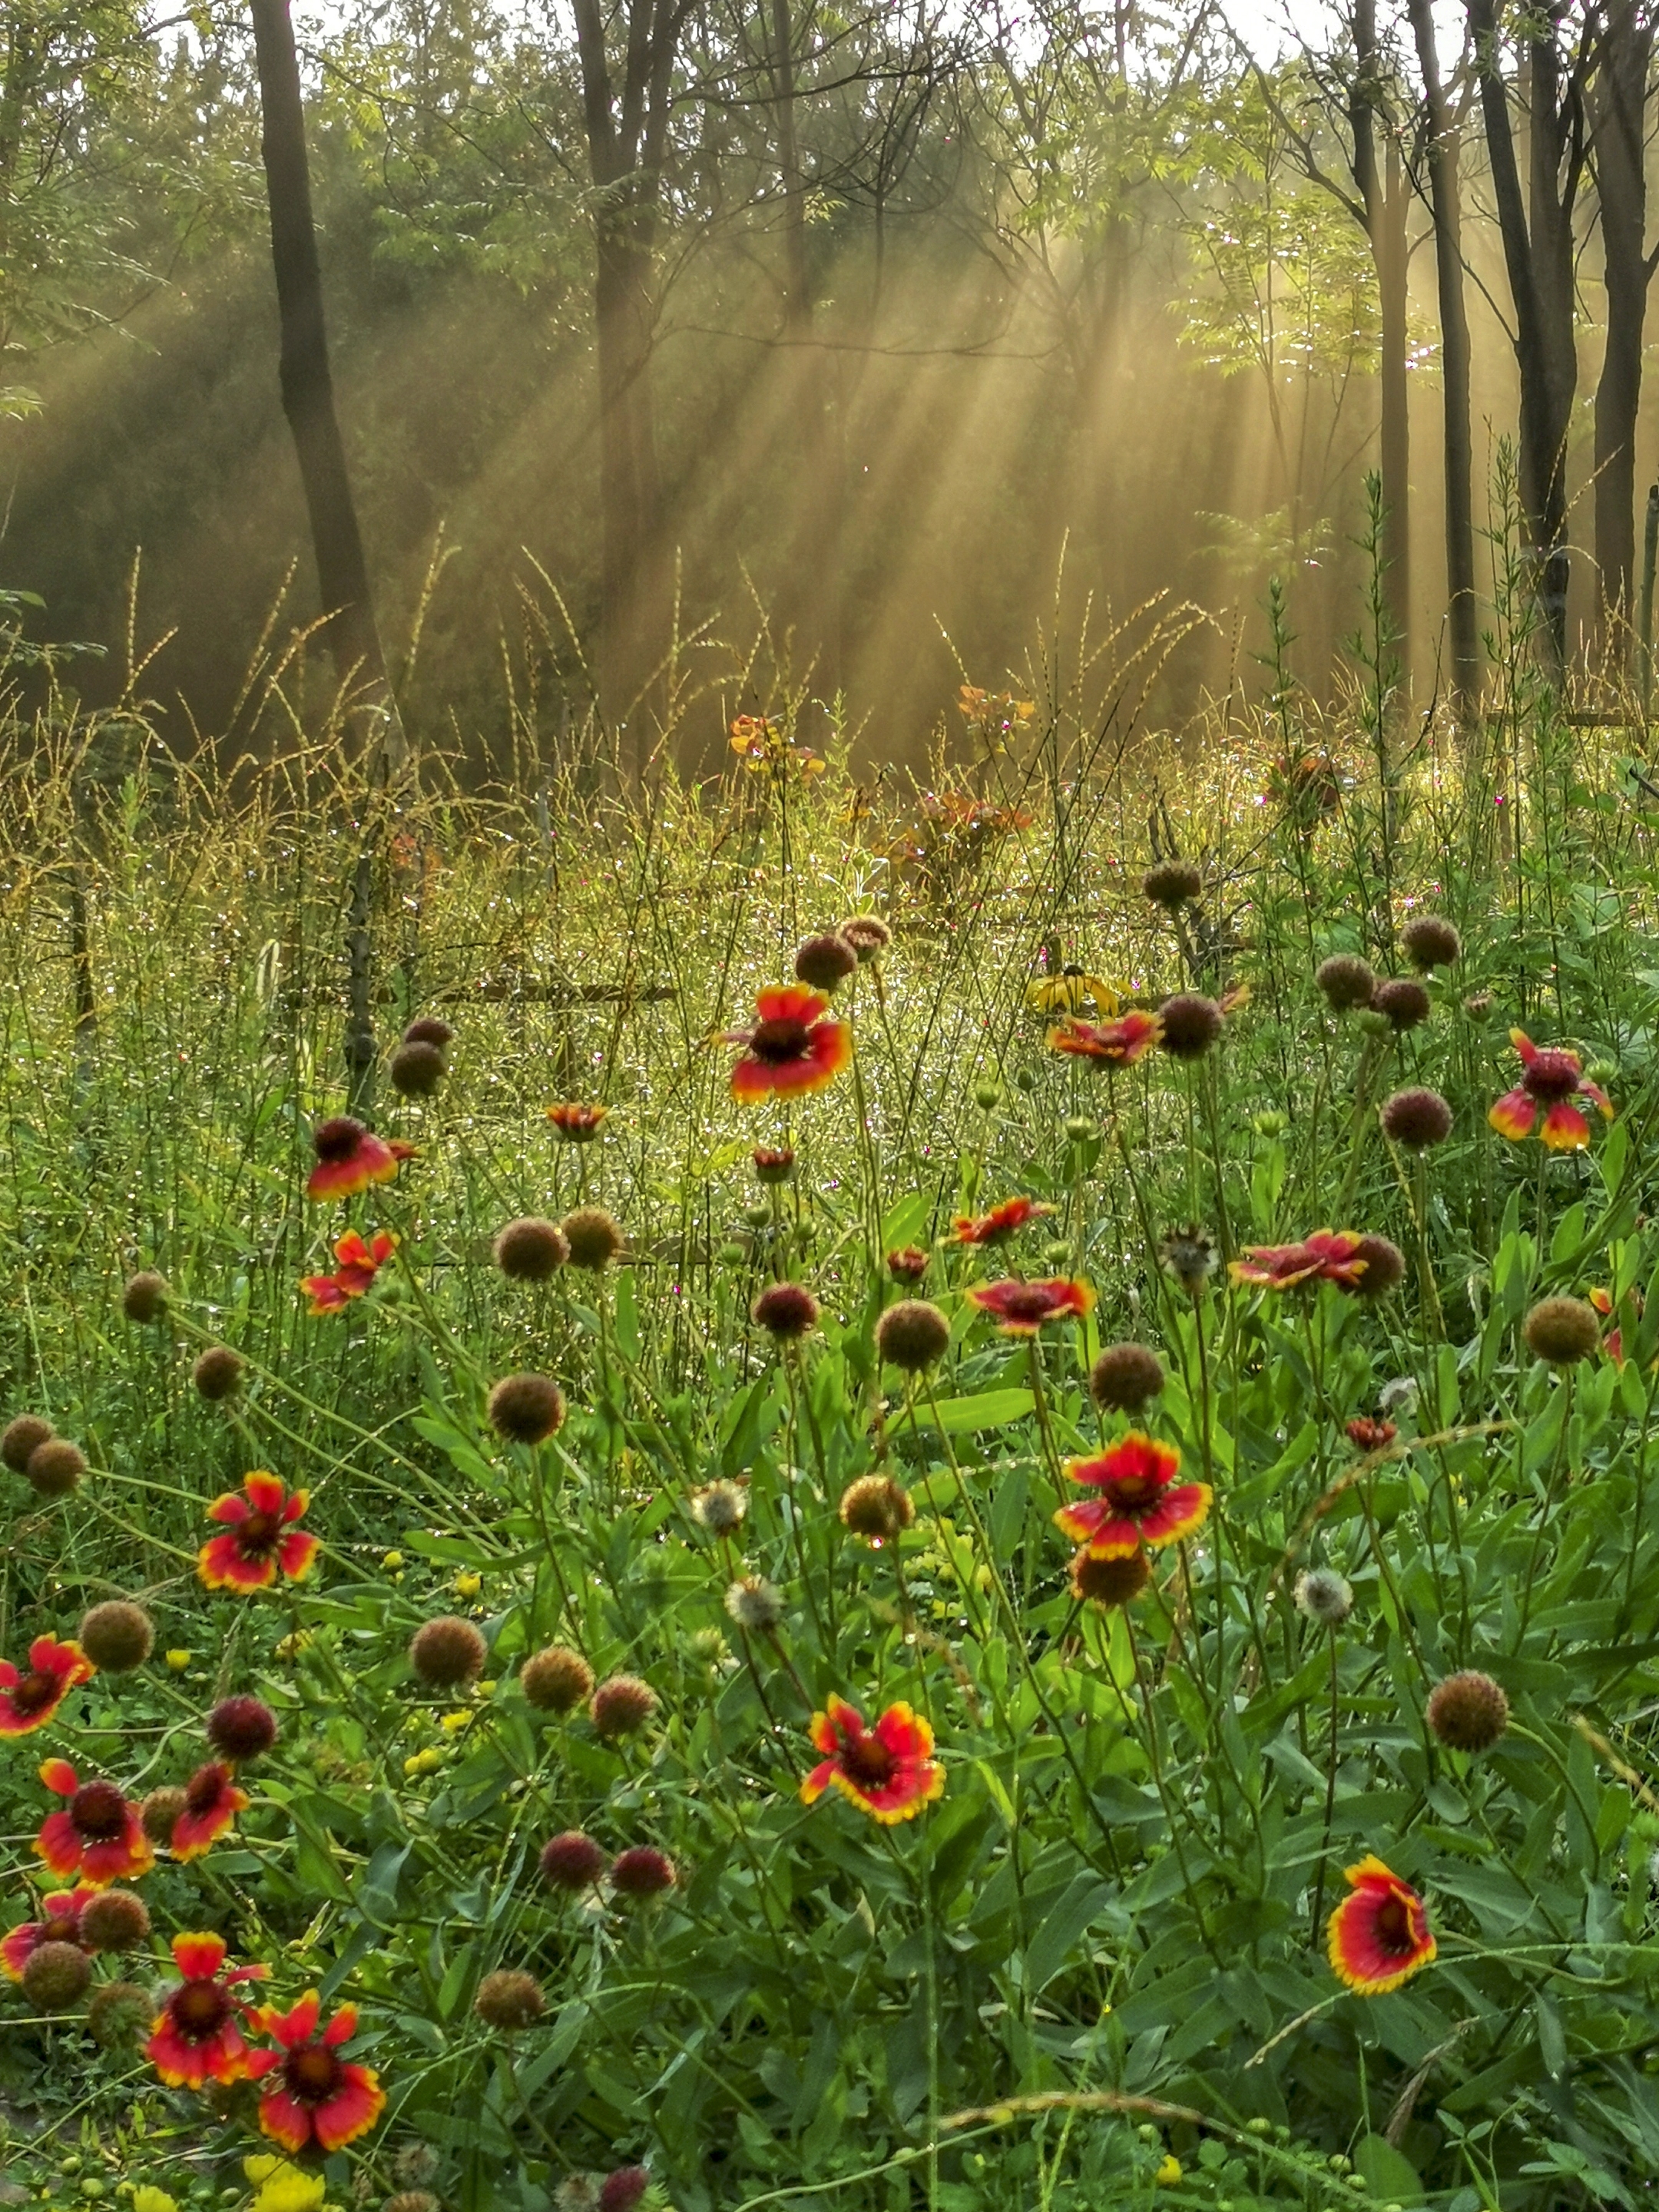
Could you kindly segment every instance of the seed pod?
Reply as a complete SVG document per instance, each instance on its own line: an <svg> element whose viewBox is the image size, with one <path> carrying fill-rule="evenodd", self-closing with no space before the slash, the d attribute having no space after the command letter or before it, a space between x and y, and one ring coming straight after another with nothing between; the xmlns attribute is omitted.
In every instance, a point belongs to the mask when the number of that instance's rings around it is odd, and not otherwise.
<svg viewBox="0 0 1659 2212"><path fill-rule="evenodd" d="M548 1279L570 1259L570 1249L562 1230L551 1221L530 1216L508 1223L495 1237L493 1250L495 1265L509 1279L541 1282Z"/></svg>
<svg viewBox="0 0 1659 2212"><path fill-rule="evenodd" d="M1428 1723L1438 1739L1450 1748L1474 1754L1490 1749L1504 1734L1509 1721L1509 1700L1501 1686L1488 1674L1476 1670L1466 1670L1448 1677L1437 1686L1427 1704Z"/></svg>
<svg viewBox="0 0 1659 2212"><path fill-rule="evenodd" d="M935 1363L950 1346L950 1322L939 1308L927 1300L913 1299L898 1302L882 1314L876 1325L874 1344L882 1360L907 1372L920 1373Z"/></svg>
<svg viewBox="0 0 1659 2212"><path fill-rule="evenodd" d="M1098 1355L1091 1371L1090 1388L1096 1404L1103 1412L1119 1411L1134 1413L1162 1390L1164 1382L1164 1370L1157 1354L1147 1346L1127 1341L1107 1346Z"/></svg>
<svg viewBox="0 0 1659 2212"><path fill-rule="evenodd" d="M549 1378L527 1372L506 1376L494 1386L488 1402L488 1413L491 1425L504 1440L528 1445L539 1444L558 1431L566 1418L565 1399L557 1384Z"/></svg>
<svg viewBox="0 0 1659 2212"><path fill-rule="evenodd" d="M535 2025L545 2014L545 2000L539 1984L529 1973L501 1968L484 1976L479 1986L473 2009L486 2024L502 2032L515 2032Z"/></svg>
<svg viewBox="0 0 1659 2212"><path fill-rule="evenodd" d="M546 1648L526 1661L520 1670L520 1681L527 1702L537 1709L566 1715L585 1701L593 1690L594 1673L580 1654L568 1647L555 1646Z"/></svg>
<svg viewBox="0 0 1659 2212"><path fill-rule="evenodd" d="M1553 1297L1537 1303L1529 1310L1522 1323L1522 1337L1532 1355L1553 1365L1567 1367L1592 1355L1601 1342L1600 1320L1589 1303L1571 1297Z"/></svg>
<svg viewBox="0 0 1659 2212"><path fill-rule="evenodd" d="M204 1350L192 1365L191 1382L199 1396L210 1402L220 1402L234 1395L240 1388L246 1364L240 1355L227 1346L212 1346Z"/></svg>
<svg viewBox="0 0 1659 2212"><path fill-rule="evenodd" d="M122 1303L124 1313L130 1321L141 1325L149 1324L160 1318L165 1310L169 1292L165 1278L153 1271L141 1271L129 1279L124 1289Z"/></svg>
<svg viewBox="0 0 1659 2212"><path fill-rule="evenodd" d="M409 1648L409 1660L417 1676L430 1687L449 1689L473 1681L482 1674L488 1655L486 1641L474 1624L456 1616L443 1616L427 1621L413 1635Z"/></svg>
<svg viewBox="0 0 1659 2212"><path fill-rule="evenodd" d="M145 1609L129 1600L110 1600L90 1608L83 1616L76 1636L82 1650L96 1667L106 1673L118 1674L130 1671L144 1663L154 1645L154 1626Z"/></svg>

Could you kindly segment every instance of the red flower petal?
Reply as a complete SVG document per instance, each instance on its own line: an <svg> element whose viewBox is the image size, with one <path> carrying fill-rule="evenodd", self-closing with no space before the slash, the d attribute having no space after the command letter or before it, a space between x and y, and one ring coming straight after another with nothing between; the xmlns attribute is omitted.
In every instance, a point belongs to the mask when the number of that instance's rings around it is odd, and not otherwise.
<svg viewBox="0 0 1659 2212"><path fill-rule="evenodd" d="M1545 1146L1553 1150L1578 1150L1589 1146L1589 1126L1583 1114L1568 1101L1556 1101L1547 1109L1540 1131L1540 1136Z"/></svg>
<svg viewBox="0 0 1659 2212"><path fill-rule="evenodd" d="M1530 1134L1536 1112L1535 1103L1528 1093L1518 1087L1501 1097L1489 1109L1488 1123L1497 1133L1511 1140L1517 1141Z"/></svg>
<svg viewBox="0 0 1659 2212"><path fill-rule="evenodd" d="M377 2122L386 2101L373 2069L354 2063L342 2065L340 2085L334 2096L314 2111L313 2124L318 2141L325 2151L332 2152L370 2130Z"/></svg>

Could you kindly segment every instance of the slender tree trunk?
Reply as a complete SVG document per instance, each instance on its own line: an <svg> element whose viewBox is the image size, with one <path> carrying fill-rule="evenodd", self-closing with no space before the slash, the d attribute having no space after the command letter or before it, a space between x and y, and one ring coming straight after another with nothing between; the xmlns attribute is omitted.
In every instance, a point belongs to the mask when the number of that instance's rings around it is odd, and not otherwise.
<svg viewBox="0 0 1659 2212"><path fill-rule="evenodd" d="M1470 723L1479 715L1481 671L1475 580L1470 383L1471 350L1464 293L1457 136L1441 79L1431 0L1409 0L1409 9L1425 89L1428 125L1427 165L1434 234L1442 353L1444 475L1444 517L1452 696L1461 720Z"/></svg>
<svg viewBox="0 0 1659 2212"><path fill-rule="evenodd" d="M1377 42L1376 0L1354 0L1355 68L1350 105L1353 170L1378 281L1381 316L1381 406L1379 465L1384 507L1383 543L1389 611L1404 663L1409 661L1410 578L1409 432L1407 374L1407 216L1408 198L1397 147L1389 137L1383 169L1377 161L1376 118L1386 63Z"/></svg>
<svg viewBox="0 0 1659 2212"><path fill-rule="evenodd" d="M297 56L287 0L251 0L261 101L263 159L266 179L280 332L279 378L283 404L292 434L307 505L327 634L342 684L351 686L355 701L374 711L386 765L395 777L407 764L407 744L385 667L357 516L335 406L311 197Z"/></svg>
<svg viewBox="0 0 1659 2212"><path fill-rule="evenodd" d="M1642 352L1647 295L1653 264L1644 253L1645 207L1644 130L1655 26L1637 0L1613 0L1606 21L1594 100L1592 151L1600 208L1607 307L1606 348L1595 399L1595 551L1598 569L1604 643L1610 647L1628 635L1634 616L1635 440L1642 379Z"/></svg>

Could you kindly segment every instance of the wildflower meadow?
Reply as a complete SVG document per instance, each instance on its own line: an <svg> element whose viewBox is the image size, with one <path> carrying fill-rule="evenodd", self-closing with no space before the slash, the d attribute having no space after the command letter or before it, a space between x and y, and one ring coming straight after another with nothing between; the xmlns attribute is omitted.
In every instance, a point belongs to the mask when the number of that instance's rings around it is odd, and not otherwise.
<svg viewBox="0 0 1659 2212"><path fill-rule="evenodd" d="M4 1832L0 2164L4 2203L289 2212L1081 2212L1107 2204L1511 2212L1649 2201L1659 2176L1659 1258L1655 816L1627 729L1570 717L1515 655L1484 722L1388 716L1364 686L1327 714L1290 682L1170 736L1155 727L1158 617L945 705L930 769L871 783L836 717L733 666L699 694L723 739L706 776L538 756L499 790L372 780L268 681L265 757L178 765L142 705L14 714L4 782L0 1799Z"/></svg>

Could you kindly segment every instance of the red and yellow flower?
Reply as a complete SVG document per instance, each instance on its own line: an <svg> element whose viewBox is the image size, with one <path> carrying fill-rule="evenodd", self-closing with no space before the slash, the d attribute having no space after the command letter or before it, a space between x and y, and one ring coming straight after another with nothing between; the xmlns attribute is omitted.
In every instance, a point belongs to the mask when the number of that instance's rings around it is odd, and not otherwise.
<svg viewBox="0 0 1659 2212"><path fill-rule="evenodd" d="M356 1230L349 1230L335 1243L334 1250L338 1267L333 1274L307 1276L301 1279L300 1287L311 1299L311 1312L314 1316L343 1309L350 1301L365 1295L397 1249L398 1239L392 1232L379 1231L368 1242Z"/></svg>
<svg viewBox="0 0 1659 2212"><path fill-rule="evenodd" d="M1133 1431L1099 1455L1066 1462L1064 1471L1070 1480L1098 1491L1098 1498L1062 1507L1053 1517L1062 1532L1100 1559L1126 1556L1143 1545L1154 1550L1192 1534L1206 1521L1212 1499L1211 1486L1203 1483L1176 1483L1182 1461L1178 1448Z"/></svg>
<svg viewBox="0 0 1659 2212"><path fill-rule="evenodd" d="M70 1690L90 1678L96 1670L77 1644L46 1635L35 1639L29 1647L27 1673L9 1661L0 1661L0 1737L21 1736L47 1723L53 1718Z"/></svg>
<svg viewBox="0 0 1659 2212"><path fill-rule="evenodd" d="M264 1977L268 1969L258 1964L221 1972L227 1954L224 1941L214 1933L185 1933L173 1937L171 1948L182 1980L164 2002L143 2051L167 2086L201 2088L208 2080L230 2084L247 2075L251 2054L241 2029L259 2026L259 2010L235 1994L236 1984Z"/></svg>
<svg viewBox="0 0 1659 2212"><path fill-rule="evenodd" d="M815 1748L825 1755L799 1785L802 1801L811 1805L832 1786L880 1824L891 1825L908 1820L942 1794L945 1782L943 1765L933 1758L934 1741L930 1725L905 1702L894 1703L868 1729L858 1708L831 1696L825 1711L813 1715L809 1735Z"/></svg>
<svg viewBox="0 0 1659 2212"><path fill-rule="evenodd" d="M725 1032L723 1042L743 1044L746 1049L732 1070L730 1085L733 1097L743 1103L755 1103L770 1096L789 1097L824 1088L848 1065L852 1051L852 1033L848 1024L826 1018L830 1000L824 994L799 984L766 988L757 994L757 1023L751 1030Z"/></svg>
<svg viewBox="0 0 1659 2212"><path fill-rule="evenodd" d="M962 1245L979 1245L1003 1242L1036 1218L1054 1213L1053 1206L1021 1195L1004 1200L981 1217L957 1216L952 1224L952 1241Z"/></svg>
<svg viewBox="0 0 1659 2212"><path fill-rule="evenodd" d="M603 1104L588 1104L564 1102L550 1105L545 1109L546 1118L561 1139L572 1143L585 1144L596 1139L611 1109Z"/></svg>
<svg viewBox="0 0 1659 2212"><path fill-rule="evenodd" d="M147 1873L154 1864L154 1853L137 1806L112 1782L97 1778L82 1784L74 1768L64 1760L52 1758L40 1765L40 1778L48 1790L68 1801L63 1808L46 1817L33 1846L52 1875L97 1888Z"/></svg>
<svg viewBox="0 0 1659 2212"><path fill-rule="evenodd" d="M1381 1995L1395 1990L1436 1957L1437 1946L1421 1898L1376 1856L1370 1854L1344 1873L1352 1892L1331 1913L1328 1931L1328 1952L1333 1969L1348 1987L1364 1995Z"/></svg>
<svg viewBox="0 0 1659 2212"><path fill-rule="evenodd" d="M416 1147L401 1139L380 1138L353 1117L342 1115L327 1119L314 1128L312 1140L318 1162L307 1181L307 1196L315 1202L357 1195L372 1185L393 1181L403 1162L416 1156Z"/></svg>
<svg viewBox="0 0 1659 2212"><path fill-rule="evenodd" d="M1364 1273L1364 1239L1359 1232L1319 1231L1295 1244L1246 1248L1242 1256L1231 1262L1229 1272L1232 1283L1284 1290L1308 1282L1330 1282L1347 1290L1356 1288Z"/></svg>
<svg viewBox="0 0 1659 2212"><path fill-rule="evenodd" d="M966 1294L972 1303L994 1317L1003 1334L1032 1337L1045 1322L1067 1317L1084 1318L1094 1306L1096 1295L1091 1286L1079 1279L1053 1278L1033 1282L1009 1279L969 1287Z"/></svg>
<svg viewBox="0 0 1659 2212"><path fill-rule="evenodd" d="M1048 1031L1048 1042L1052 1049L1086 1059L1098 1066L1131 1066L1159 1042L1163 1025L1157 1013L1133 1010L1117 1019L1095 1024L1071 1016Z"/></svg>
<svg viewBox="0 0 1659 2212"><path fill-rule="evenodd" d="M198 1576L207 1588L247 1592L271 1586L280 1575L293 1582L307 1573L320 1547L319 1540L293 1527L307 1510L309 1493L301 1488L290 1495L276 1475L257 1470L245 1478L242 1495L223 1494L207 1510L209 1519L226 1525L229 1533L210 1539L198 1552Z"/></svg>
<svg viewBox="0 0 1659 2212"><path fill-rule="evenodd" d="M358 2018L354 2005L341 2006L325 2027L320 2024L319 1996L312 1990L285 2014L268 2007L260 2011L259 2025L279 2047L250 2053L246 2069L249 2077L264 2081L258 2118L263 2132L290 2153L301 2153L314 2140L324 2152L331 2153L374 2127L386 2103L374 2069L340 2058L337 2050L355 2033Z"/></svg>
<svg viewBox="0 0 1659 2212"><path fill-rule="evenodd" d="M1604 1331L1600 1346L1603 1353L1616 1364L1623 1364L1622 1326ZM1611 1292L1606 1287L1595 1287L1586 1291L1585 1296L1595 1310L1604 1318L1611 1318L1615 1310ZM1640 1320L1644 1303L1640 1289L1632 1289L1626 1292L1623 1302L1636 1319ZM1651 1363L1655 1369L1659 1369L1659 1358Z"/></svg>
<svg viewBox="0 0 1659 2212"><path fill-rule="evenodd" d="M80 1929L81 1915L87 1903L100 1893L95 1887L82 1885L70 1892L53 1893L46 1896L41 1905L44 1919L15 1927L0 1941L0 1968L14 1980L20 1979L33 1952L46 1942L64 1942L86 1947Z"/></svg>
<svg viewBox="0 0 1659 2212"><path fill-rule="evenodd" d="M1612 1118L1614 1108L1604 1091L1584 1077L1580 1055L1565 1048L1538 1048L1519 1028L1510 1030L1510 1040L1523 1062L1520 1083L1492 1104L1488 1115L1489 1125L1504 1137L1517 1142L1530 1134L1540 1105L1545 1109L1539 1135L1550 1149L1577 1150L1588 1146L1590 1127L1585 1116L1571 1101L1579 1093L1589 1098L1605 1117Z"/></svg>
<svg viewBox="0 0 1659 2212"><path fill-rule="evenodd" d="M185 1787L185 1805L173 1826L169 1839L171 1850L177 1859L185 1861L204 1856L218 1838L228 1832L251 1800L235 1784L232 1769L223 1762L211 1761L198 1769Z"/></svg>

